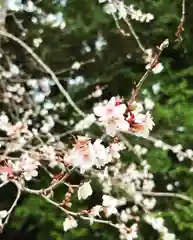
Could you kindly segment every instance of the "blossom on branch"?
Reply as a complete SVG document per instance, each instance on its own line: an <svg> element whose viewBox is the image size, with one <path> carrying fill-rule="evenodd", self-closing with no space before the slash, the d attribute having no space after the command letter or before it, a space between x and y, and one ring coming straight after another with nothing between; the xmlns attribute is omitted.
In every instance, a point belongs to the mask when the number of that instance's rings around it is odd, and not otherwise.
<svg viewBox="0 0 193 240"><path fill-rule="evenodd" d="M106 105L101 105L101 104L95 107L94 108L93 110L96 116L99 117L99 121L105 126L107 134L113 137L118 133L116 132L127 131L129 127L129 126L128 122L125 119L124 114L127 108L125 104L122 104L119 98L112 97Z"/></svg>
<svg viewBox="0 0 193 240"><path fill-rule="evenodd" d="M82 186L79 187L78 192L78 198L79 200L84 199L84 200L90 196L91 196L93 191L92 190L91 186L89 182L85 182Z"/></svg>
<svg viewBox="0 0 193 240"><path fill-rule="evenodd" d="M77 221L71 216L68 216L63 223L63 228L65 232L69 230L77 227L78 225Z"/></svg>

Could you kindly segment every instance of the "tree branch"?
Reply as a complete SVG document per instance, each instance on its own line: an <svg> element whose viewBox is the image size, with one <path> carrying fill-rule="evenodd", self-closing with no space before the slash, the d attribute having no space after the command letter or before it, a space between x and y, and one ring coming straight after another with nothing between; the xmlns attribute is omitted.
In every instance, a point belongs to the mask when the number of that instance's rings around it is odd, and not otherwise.
<svg viewBox="0 0 193 240"><path fill-rule="evenodd" d="M23 41L12 34L2 30L0 30L0 35L7 37L11 39L16 42L26 50L35 60L52 78L55 82L61 92L64 96L68 102L72 107L80 116L84 117L85 115L85 113L79 108L78 107L67 92L62 85L59 80L56 76L54 72L49 68L37 54L24 42Z"/></svg>
<svg viewBox="0 0 193 240"><path fill-rule="evenodd" d="M37 195L42 197L44 200L58 208L67 215L69 215L77 217L84 220L91 221L89 222L101 223L109 225L117 229L119 229L119 226L115 224L114 224L110 221L103 220L89 217L84 216L83 217L81 213L79 213L73 212L66 209L61 206L59 205L61 204L54 202L56 201L51 200L50 198L43 194L40 194L40 192L24 187L23 190L28 193Z"/></svg>
<svg viewBox="0 0 193 240"><path fill-rule="evenodd" d="M184 195L176 193L160 192L151 192L139 191L139 193L140 193L147 196L151 196L164 197L170 197L179 198L188 202L192 204L193 204L193 199L190 198Z"/></svg>
<svg viewBox="0 0 193 240"><path fill-rule="evenodd" d="M135 87L132 93L131 100L130 98L130 102L131 104L134 100L135 102L136 97L139 93L139 91L144 82L147 78L149 75L149 74L151 71L155 66L156 65L163 50L168 47L169 43L169 41L170 40L166 39L159 45L161 46L157 47L157 52L151 63L149 68L142 77L139 81L137 85Z"/></svg>
<svg viewBox="0 0 193 240"><path fill-rule="evenodd" d="M8 223L10 216L17 204L20 198L21 194L21 188L19 184L15 181L9 181L12 182L17 188L17 194L15 199L12 205L9 210L8 209L7 215L1 227L2 227L2 230L7 223Z"/></svg>
<svg viewBox="0 0 193 240"><path fill-rule="evenodd" d="M182 0L182 13L179 25L178 25L176 34L175 34L177 38L176 39L177 42L179 42L183 40L181 36L182 31L184 31L185 14L185 1L187 0Z"/></svg>

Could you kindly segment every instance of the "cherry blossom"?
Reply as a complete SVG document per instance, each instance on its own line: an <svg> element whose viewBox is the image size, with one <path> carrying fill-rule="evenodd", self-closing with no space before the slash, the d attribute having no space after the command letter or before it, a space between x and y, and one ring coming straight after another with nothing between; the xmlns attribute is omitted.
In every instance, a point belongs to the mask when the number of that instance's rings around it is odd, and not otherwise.
<svg viewBox="0 0 193 240"><path fill-rule="evenodd" d="M130 229L130 233L128 234L127 235L127 240L132 240L138 237L137 234L137 224L133 224Z"/></svg>
<svg viewBox="0 0 193 240"><path fill-rule="evenodd" d="M150 130L152 130L154 125L155 125L153 121L150 113L148 111L146 114L142 114L140 113L135 116L131 113L130 112L130 117L128 119L129 124L130 122L130 127L131 131L135 133L135 135L145 137L143 138L147 138L149 134Z"/></svg>
<svg viewBox="0 0 193 240"><path fill-rule="evenodd" d="M109 162L110 160L111 162L111 159L108 154L107 149L100 143L103 142L99 139L98 139L93 143L94 151L95 149L95 153L96 159L95 164L99 169L102 165L103 166Z"/></svg>
<svg viewBox="0 0 193 240"><path fill-rule="evenodd" d="M109 3L105 4L104 8L104 12L106 12L108 14L112 14L117 12L117 9L113 3Z"/></svg>
<svg viewBox="0 0 193 240"><path fill-rule="evenodd" d="M102 122L106 129L106 133L111 136L114 137L118 131L127 131L129 127L129 125L127 121L125 119L124 114L126 110L126 106L125 104L121 104L120 99L118 99L114 97L112 97L106 105L101 105L101 104L97 106L93 109L96 116L99 117L99 121Z"/></svg>
<svg viewBox="0 0 193 240"><path fill-rule="evenodd" d="M56 154L54 148L52 146L48 146L44 145L41 149L40 147L40 151L41 151L43 155L42 157L49 162L49 167L53 168L59 164L56 159Z"/></svg>
<svg viewBox="0 0 193 240"><path fill-rule="evenodd" d="M40 163L31 157L26 153L21 156L21 160L13 164L13 172L14 172L18 173L21 172L23 176L26 181L30 181L33 177L37 177L38 176L38 172L37 170L40 164Z"/></svg>
<svg viewBox="0 0 193 240"><path fill-rule="evenodd" d="M152 72L155 74L158 74L163 71L164 67L162 63L157 63L153 69L152 68Z"/></svg>
<svg viewBox="0 0 193 240"><path fill-rule="evenodd" d="M121 158L120 157L120 151L124 150L125 148L124 144L121 142L117 143L114 143L110 144L109 148L108 146L108 151L111 157L117 159Z"/></svg>
<svg viewBox="0 0 193 240"><path fill-rule="evenodd" d="M94 165L96 161L96 157L94 148L89 138L79 136L74 148L73 149L69 151L69 154L68 159L74 167L78 167L80 168L80 172L83 173L88 170Z"/></svg>
<svg viewBox="0 0 193 240"><path fill-rule="evenodd" d="M91 186L89 182L85 182L82 186L79 187L78 192L78 198L79 200L84 199L84 200L90 196L91 196L93 191L92 190Z"/></svg>
<svg viewBox="0 0 193 240"><path fill-rule="evenodd" d="M100 218L100 212L103 211L103 207L101 205L97 205L93 207L90 211L89 216L94 217L99 216Z"/></svg>
<svg viewBox="0 0 193 240"><path fill-rule="evenodd" d="M17 122L15 125L11 126L7 129L7 135L11 137L18 137L23 130L24 130L24 126L21 122Z"/></svg>
<svg viewBox="0 0 193 240"><path fill-rule="evenodd" d="M78 225L77 221L71 216L68 216L63 223L63 228L65 232L69 230L77 227Z"/></svg>
<svg viewBox="0 0 193 240"><path fill-rule="evenodd" d="M106 208L104 210L107 217L111 216L113 214L117 214L117 212L118 200L114 198L111 196L107 195L103 195L103 201L102 205Z"/></svg>

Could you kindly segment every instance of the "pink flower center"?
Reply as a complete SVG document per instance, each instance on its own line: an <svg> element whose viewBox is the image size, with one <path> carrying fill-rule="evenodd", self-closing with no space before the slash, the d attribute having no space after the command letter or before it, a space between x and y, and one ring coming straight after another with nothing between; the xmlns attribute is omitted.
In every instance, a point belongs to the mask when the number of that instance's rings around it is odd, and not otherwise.
<svg viewBox="0 0 193 240"><path fill-rule="evenodd" d="M120 99L116 99L115 104L115 106L119 106L121 104L121 100Z"/></svg>

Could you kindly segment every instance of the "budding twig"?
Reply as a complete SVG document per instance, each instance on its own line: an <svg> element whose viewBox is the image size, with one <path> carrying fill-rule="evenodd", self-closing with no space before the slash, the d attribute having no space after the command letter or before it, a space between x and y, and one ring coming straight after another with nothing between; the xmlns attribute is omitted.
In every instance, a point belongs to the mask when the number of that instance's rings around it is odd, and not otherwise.
<svg viewBox="0 0 193 240"><path fill-rule="evenodd" d="M183 40L183 38L181 36L182 31L184 31L185 14L185 0L182 0L182 14L179 25L178 24L177 30L175 34L176 38L177 37L175 41L179 42Z"/></svg>
<svg viewBox="0 0 193 240"><path fill-rule="evenodd" d="M137 43L139 47L142 52L145 52L145 48L142 44L139 38L132 25L128 18L125 18L124 20L128 27L129 27L130 31Z"/></svg>
<svg viewBox="0 0 193 240"><path fill-rule="evenodd" d="M139 93L139 91L142 85L149 75L149 74L151 71L155 66L156 65L163 50L168 47L169 43L169 41L170 40L166 39L159 45L161 46L157 46L157 52L155 56L151 62L150 67L148 69L139 81L137 85L135 87L132 92L132 97L131 95L130 103L132 103L136 98Z"/></svg>

